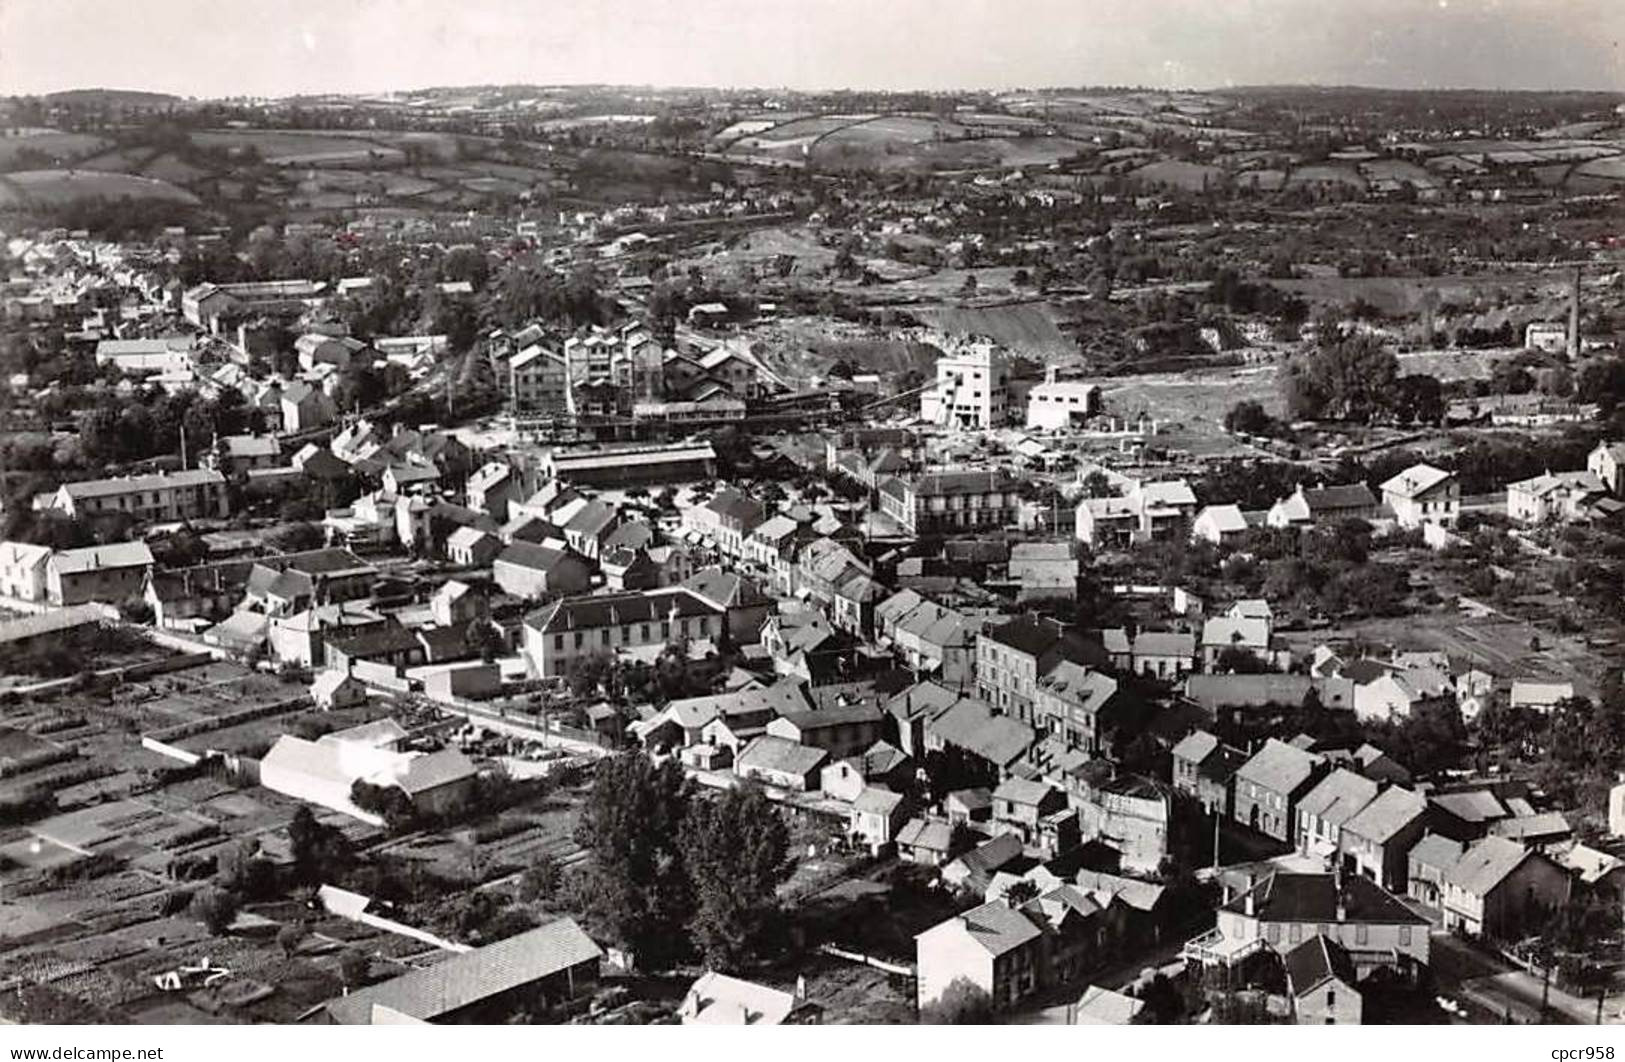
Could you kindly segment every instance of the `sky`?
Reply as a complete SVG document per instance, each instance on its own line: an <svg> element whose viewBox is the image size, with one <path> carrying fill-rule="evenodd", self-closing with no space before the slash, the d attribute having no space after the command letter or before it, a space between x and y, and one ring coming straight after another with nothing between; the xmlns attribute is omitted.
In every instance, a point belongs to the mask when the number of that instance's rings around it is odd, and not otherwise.
<svg viewBox="0 0 1625 1062"><path fill-rule="evenodd" d="M0 95L94 87L149 90L199 97L375 92L436 86L510 83L647 85L821 89L995 89L1098 85L1200 88L1255 84L1361 85L1403 88L1574 88L1625 92L1625 0L0 0Z"/></svg>

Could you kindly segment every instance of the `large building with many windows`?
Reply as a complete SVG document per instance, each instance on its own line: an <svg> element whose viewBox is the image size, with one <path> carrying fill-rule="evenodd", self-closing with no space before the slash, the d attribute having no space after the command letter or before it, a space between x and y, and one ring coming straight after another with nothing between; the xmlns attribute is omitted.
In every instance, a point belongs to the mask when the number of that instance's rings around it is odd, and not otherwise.
<svg viewBox="0 0 1625 1062"><path fill-rule="evenodd" d="M1066 629L1052 619L1023 615L984 632L977 638L976 693L1000 712L1013 715L1025 722L1034 719L1034 700L1039 682L1066 658Z"/></svg>
<svg viewBox="0 0 1625 1062"><path fill-rule="evenodd" d="M567 676L582 660L597 655L652 659L670 642L684 640L695 642L719 638L724 630L725 612L688 589L673 587L639 593L607 594L564 598L527 615L524 622L524 651L533 672L543 678Z"/></svg>
<svg viewBox="0 0 1625 1062"><path fill-rule="evenodd" d="M1019 500L1014 479L1003 469L939 472L912 478L892 478L881 482L878 492L881 511L912 533L921 534L1003 527L1016 523Z"/></svg>
<svg viewBox="0 0 1625 1062"><path fill-rule="evenodd" d="M539 345L531 345L514 354L507 362L508 386L506 390L515 413L563 413L567 408L569 388L566 363L562 356Z"/></svg>
<svg viewBox="0 0 1625 1062"><path fill-rule="evenodd" d="M138 521L165 521L229 517L230 511L225 478L220 472L210 469L188 469L173 473L113 478L63 484L54 497L52 507L76 518L122 511Z"/></svg>
<svg viewBox="0 0 1625 1062"><path fill-rule="evenodd" d="M1005 355L989 341L974 339L965 341L938 340L949 351L936 364L936 388L921 395L921 419L930 423L970 429L987 429L1004 425L1009 420L1009 367Z"/></svg>

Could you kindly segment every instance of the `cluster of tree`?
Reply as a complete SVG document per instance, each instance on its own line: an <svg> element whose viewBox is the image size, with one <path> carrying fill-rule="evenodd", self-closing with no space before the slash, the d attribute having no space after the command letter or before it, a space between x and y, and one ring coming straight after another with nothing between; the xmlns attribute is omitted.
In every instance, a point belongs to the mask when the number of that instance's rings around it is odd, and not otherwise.
<svg viewBox="0 0 1625 1062"><path fill-rule="evenodd" d="M1552 573L1551 586L1560 593L1578 598L1610 621L1625 620L1625 596L1620 590L1625 574L1625 536L1612 529L1571 526L1558 533L1555 544L1563 557L1572 563Z"/></svg>
<svg viewBox="0 0 1625 1062"><path fill-rule="evenodd" d="M314 884L337 877L353 864L354 856L349 841L337 827L319 822L308 805L301 804L292 817L288 829L293 879L300 884Z"/></svg>
<svg viewBox="0 0 1625 1062"><path fill-rule="evenodd" d="M418 822L418 813L409 795L400 786L388 785L378 785L359 778L353 782L350 793L350 799L358 808L380 817L391 830L402 831L413 827Z"/></svg>
<svg viewBox="0 0 1625 1062"><path fill-rule="evenodd" d="M402 787L391 785L379 786L358 778L352 785L351 798L356 806L380 816L393 831L430 827L445 827L478 816L488 816L513 806L544 797L554 788L555 782L549 777L515 779L501 772L482 774L473 779L469 791L459 800L433 812L417 807Z"/></svg>
<svg viewBox="0 0 1625 1062"><path fill-rule="evenodd" d="M0 674L30 676L44 679L63 678L77 674L85 669L88 661L105 659L110 655L140 650L145 643L140 636L124 628L94 624L26 642L0 645Z"/></svg>
<svg viewBox="0 0 1625 1062"><path fill-rule="evenodd" d="M114 241L151 239L168 226L196 224L201 214L200 208L193 204L156 198L80 196L55 203L35 203L28 206L28 213L43 227L58 227L73 230L86 230L98 237Z"/></svg>
<svg viewBox="0 0 1625 1062"><path fill-rule="evenodd" d="M746 785L709 796L697 796L680 765L670 759L658 766L641 753L625 753L600 763L576 829L576 840L590 855L576 888L586 916L610 939L631 952L640 966L661 969L697 950L712 968L735 971L772 948L779 926L778 886L788 875L789 832L781 816L759 787Z"/></svg>
<svg viewBox="0 0 1625 1062"><path fill-rule="evenodd" d="M190 389L171 393L156 389L145 389L126 396L105 391L86 396L93 404L78 415L81 447L87 461L99 465L140 460L179 453L184 430L190 463L218 436L246 433L258 426L258 412L247 407L241 392L226 388L215 398L205 398Z"/></svg>
<svg viewBox="0 0 1625 1062"><path fill-rule="evenodd" d="M468 889L419 904L414 910L414 917L435 930L454 939L478 945L488 944L536 928L537 920L524 906L514 903L507 893L495 890Z"/></svg>
<svg viewBox="0 0 1625 1062"><path fill-rule="evenodd" d="M1410 450L1385 451L1366 459L1362 476L1373 488L1414 464L1425 461L1455 473L1463 494L1479 494L1502 489L1509 483L1539 475L1545 471L1584 468L1588 454L1601 436L1593 426L1575 425L1556 435L1516 435L1465 433L1452 436L1453 450L1447 454L1429 455Z"/></svg>
<svg viewBox="0 0 1625 1062"><path fill-rule="evenodd" d="M258 841L247 839L215 856L212 880L197 891L177 893L168 906L177 910L183 907L214 935L225 934L244 904L275 899L285 884L316 884L329 874L338 874L350 864L348 841L334 827L318 825L308 808L302 804L289 826L295 863L284 879L273 863L262 854ZM178 859L171 867L171 876L181 880L197 877L198 868Z"/></svg>
<svg viewBox="0 0 1625 1062"><path fill-rule="evenodd" d="M608 652L594 653L579 661L572 669L569 680L572 693L579 698L602 698L614 704L662 704L670 700L710 693L708 677L716 672L716 668L700 669L691 658L688 642L680 637L666 644L654 663L623 660Z"/></svg>
<svg viewBox="0 0 1625 1062"><path fill-rule="evenodd" d="M935 802L958 790L973 788L992 788L998 785L998 771L986 759L964 751L956 746L949 745L939 750L930 750L925 753L921 765L927 776L931 800Z"/></svg>
<svg viewBox="0 0 1625 1062"><path fill-rule="evenodd" d="M1261 403L1255 400L1244 400L1235 404L1226 414L1223 423L1226 430L1235 433L1259 436L1275 436L1283 433L1284 426L1267 412Z"/></svg>
<svg viewBox="0 0 1625 1062"><path fill-rule="evenodd" d="M920 1008L919 1018L920 1024L941 1025L988 1025L998 1023L1000 1015L988 993L979 985L965 977L955 977L943 990L936 999Z"/></svg>
<svg viewBox="0 0 1625 1062"><path fill-rule="evenodd" d="M1282 461L1256 460L1248 462L1232 462L1210 467L1194 486L1195 493L1207 504L1235 504L1245 510L1265 510L1282 498L1289 496L1306 477L1303 466ZM1339 477L1336 482L1347 482Z"/></svg>
<svg viewBox="0 0 1625 1062"><path fill-rule="evenodd" d="M1267 528L1251 529L1222 567L1225 579L1286 608L1331 617L1385 616L1401 615L1409 589L1409 574L1401 567L1370 560L1371 527L1363 521L1349 520L1336 527L1303 533Z"/></svg>
<svg viewBox="0 0 1625 1062"><path fill-rule="evenodd" d="M1609 420L1611 434L1625 433L1625 391L1625 355L1592 359L1581 365L1575 379L1575 397L1578 401L1598 404L1600 415Z"/></svg>
<svg viewBox="0 0 1625 1062"><path fill-rule="evenodd" d="M1461 766L1469 740L1461 711L1452 696L1440 701L1418 705L1402 720L1388 723L1372 722L1364 725L1364 734L1370 742L1404 765L1418 777L1425 778Z"/></svg>
<svg viewBox="0 0 1625 1062"><path fill-rule="evenodd" d="M1276 319L1275 337L1288 342L1297 340L1303 325L1308 319L1308 307L1302 299L1272 284L1249 281L1232 268L1221 268L1210 284L1205 296L1208 302L1221 305L1233 313L1244 314L1263 314Z"/></svg>
<svg viewBox="0 0 1625 1062"><path fill-rule="evenodd" d="M601 294L599 279L590 269L580 269L568 275L534 261L517 258L498 274L481 309L483 322L493 327L516 329L538 320L571 330L587 325L608 323L613 311L611 302Z"/></svg>
<svg viewBox="0 0 1625 1062"><path fill-rule="evenodd" d="M97 366L93 353L87 350L68 348L61 330L55 329L23 331L12 327L0 333L0 367L8 374L26 373L34 380L51 382L61 387L83 387L99 381L109 383L117 382L119 372L115 365Z"/></svg>
<svg viewBox="0 0 1625 1062"><path fill-rule="evenodd" d="M1550 713L1536 713L1497 703L1486 707L1475 722L1482 742L1504 759L1536 766L1543 789L1575 804L1601 810L1608 790L1625 764L1625 684L1612 668L1599 683L1597 698L1577 697L1561 701Z"/></svg>
<svg viewBox="0 0 1625 1062"><path fill-rule="evenodd" d="M1402 424L1442 422L1445 412L1442 386L1436 378L1424 375L1399 376L1397 357L1373 336L1357 334L1332 338L1312 350L1289 359L1280 371L1278 384L1289 416L1295 420L1335 419L1368 423L1384 419Z"/></svg>

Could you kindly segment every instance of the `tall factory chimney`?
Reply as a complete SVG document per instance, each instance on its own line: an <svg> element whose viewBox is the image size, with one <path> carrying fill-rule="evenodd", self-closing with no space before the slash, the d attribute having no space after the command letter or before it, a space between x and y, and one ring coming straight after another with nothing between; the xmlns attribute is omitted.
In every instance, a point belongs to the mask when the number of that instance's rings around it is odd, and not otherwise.
<svg viewBox="0 0 1625 1062"><path fill-rule="evenodd" d="M1582 267L1577 265L1574 270L1570 295L1568 333L1568 355L1570 359L1577 359L1580 353L1580 294Z"/></svg>

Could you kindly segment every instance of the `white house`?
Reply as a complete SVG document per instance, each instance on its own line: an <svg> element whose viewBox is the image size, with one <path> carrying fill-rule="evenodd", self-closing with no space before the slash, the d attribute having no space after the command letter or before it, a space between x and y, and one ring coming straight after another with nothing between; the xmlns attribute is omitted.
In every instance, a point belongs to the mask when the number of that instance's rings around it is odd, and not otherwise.
<svg viewBox="0 0 1625 1062"><path fill-rule="evenodd" d="M1602 442L1588 456L1587 469L1598 478L1606 490L1617 497L1625 497L1625 443L1617 442Z"/></svg>
<svg viewBox="0 0 1625 1062"><path fill-rule="evenodd" d="M1247 530L1248 524L1239 506L1232 505L1210 505L1203 508L1197 515L1191 526L1191 535L1193 540L1207 541L1215 545L1222 545L1237 539Z"/></svg>
<svg viewBox="0 0 1625 1062"><path fill-rule="evenodd" d="M1399 526L1408 529L1416 529L1428 524L1444 527L1453 527L1460 515L1460 488L1454 474L1425 464L1418 464L1407 469L1381 485L1382 503L1392 511Z"/></svg>
<svg viewBox="0 0 1625 1062"><path fill-rule="evenodd" d="M6 541L0 543L0 596L31 602L44 601L47 595L47 566L52 552L48 547L26 543Z"/></svg>
<svg viewBox="0 0 1625 1062"><path fill-rule="evenodd" d="M683 1025L772 1025L817 1023L820 1009L807 1003L802 985L794 993L778 990L708 970L692 984L677 1012Z"/></svg>
<svg viewBox="0 0 1625 1062"><path fill-rule="evenodd" d="M907 818L907 809L902 795L878 786L865 786L852 803L849 825L850 834L876 853L893 842Z"/></svg>
<svg viewBox="0 0 1625 1062"><path fill-rule="evenodd" d="M326 710L352 707L367 703L366 685L345 671L329 669L319 672L311 684L311 696L317 707Z"/></svg>
<svg viewBox="0 0 1625 1062"><path fill-rule="evenodd" d="M1600 476L1589 470L1547 473L1509 484L1507 488L1507 515L1512 520L1528 524L1555 522L1568 523L1585 517L1588 502L1606 495L1607 491Z"/></svg>
<svg viewBox="0 0 1625 1062"><path fill-rule="evenodd" d="M1562 322L1530 322L1526 327L1524 341L1526 348L1550 354L1566 353L1568 346L1568 326Z"/></svg>
<svg viewBox="0 0 1625 1062"><path fill-rule="evenodd" d="M1551 712L1560 701L1571 698L1575 695L1573 684L1566 682L1549 682L1513 681L1508 702L1512 708L1525 708L1542 712Z"/></svg>
<svg viewBox="0 0 1625 1062"><path fill-rule="evenodd" d="M1387 670L1370 681L1356 684L1354 688L1354 712L1360 721L1396 721L1408 718L1416 706L1427 702L1441 700L1453 692L1453 682L1449 673L1430 668L1416 668L1405 670Z"/></svg>
<svg viewBox="0 0 1625 1062"><path fill-rule="evenodd" d="M1057 430L1071 428L1079 419L1084 419L1096 412L1099 405L1100 388L1096 385L1074 381L1059 381L1051 379L1032 387L1028 397L1026 426L1031 429Z"/></svg>

